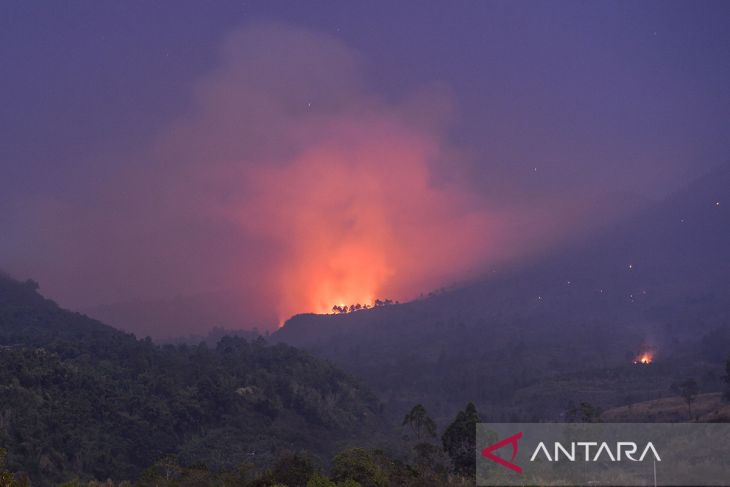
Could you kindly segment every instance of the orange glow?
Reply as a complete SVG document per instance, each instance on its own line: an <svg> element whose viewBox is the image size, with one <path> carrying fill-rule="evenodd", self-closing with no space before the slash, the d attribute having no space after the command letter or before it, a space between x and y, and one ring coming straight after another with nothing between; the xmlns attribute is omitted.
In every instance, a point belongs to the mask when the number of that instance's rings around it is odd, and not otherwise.
<svg viewBox="0 0 730 487"><path fill-rule="evenodd" d="M296 313L331 313L333 306L372 305L375 299L410 300L438 288L479 276L486 270L549 245L569 222L562 211L560 226L550 217L561 202L545 201L537 211L532 203L497 201L510 181L492 180L492 191L472 183L482 172L473 173L477 159L489 159L490 154L474 154L450 144L448 126L454 115L449 95L437 88L417 90L400 100L386 100L366 90L356 55L334 39L296 30L267 25L233 34L223 49L221 66L196 86L197 110L173 125L155 150L156 159L175 162L175 178L165 191L165 206L184 216L182 228L187 228L188 220L205 222L189 241L204 243L206 259L191 259L213 286L234 290L239 296L246 319L280 324ZM272 46L270 54L260 57L261 46ZM159 173L171 177L167 165Z"/></svg>
<svg viewBox="0 0 730 487"><path fill-rule="evenodd" d="M304 312L331 313L333 305L372 304L378 298L406 299L442 284L443 277L464 275L472 263L491 249L490 229L496 229L496 221L483 210L470 208L469 193L462 188L445 185L437 188L430 181L431 173L426 162L439 154L431 140L385 122L370 121L366 124L340 122L326 131L339 142L317 144L286 164L257 166L245 175L249 199L246 209L234 208L236 220L249 232L270 242L277 252L274 268L268 269L278 302L277 313L281 323L294 314Z"/></svg>
<svg viewBox="0 0 730 487"><path fill-rule="evenodd" d="M653 354L650 352L645 352L640 355L634 360L634 364L648 364L652 363L653 359Z"/></svg>

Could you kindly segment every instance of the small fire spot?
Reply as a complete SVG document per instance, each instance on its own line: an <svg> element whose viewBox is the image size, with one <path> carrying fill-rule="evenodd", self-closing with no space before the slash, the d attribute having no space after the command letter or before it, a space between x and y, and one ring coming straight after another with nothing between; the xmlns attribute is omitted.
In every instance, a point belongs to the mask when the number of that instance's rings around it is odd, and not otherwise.
<svg viewBox="0 0 730 487"><path fill-rule="evenodd" d="M636 364L642 364L644 365L651 364L653 360L653 354L648 352L646 352L635 358L633 363Z"/></svg>
<svg viewBox="0 0 730 487"><path fill-rule="evenodd" d="M656 348L650 345L645 342L642 342L638 349L638 353L636 353L633 360L633 364L638 365L647 365L653 363L655 359L656 355Z"/></svg>

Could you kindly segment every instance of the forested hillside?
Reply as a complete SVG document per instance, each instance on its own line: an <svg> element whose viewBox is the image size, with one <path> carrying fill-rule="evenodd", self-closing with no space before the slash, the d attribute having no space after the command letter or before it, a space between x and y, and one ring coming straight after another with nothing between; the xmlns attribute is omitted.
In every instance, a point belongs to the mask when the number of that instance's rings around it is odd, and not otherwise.
<svg viewBox="0 0 730 487"><path fill-rule="evenodd" d="M79 314L65 311L40 295L34 282L21 283L0 275L0 449L6 449L8 469L28 473L34 485L46 485L75 478L133 479L149 466L170 453L176 455L181 464L204 464L210 468L233 468L244 462L266 463L283 451L305 449L314 454L328 457L351 441L362 445L382 431L378 400L355 380L324 361L285 345L270 346L262 340L249 342L240 338L225 338L214 349L206 346L156 346L149 340L140 340Z"/></svg>
<svg viewBox="0 0 730 487"><path fill-rule="evenodd" d="M365 380L382 397L388 411L395 414L409 404L422 403L444 421L457 405L473 399L489 421L560 419L566 411L585 400L605 408L670 395L669 386L676 380L694 376L703 391L712 392L722 389L722 368L730 349L730 165L725 165L695 182L655 206L589 240L531 262L524 262L508 270L497 270L483 280L440 292L413 302L336 315L302 315L291 318L273 337L325 357ZM654 353L653 363L646 367L633 365L636 355L648 349Z"/></svg>

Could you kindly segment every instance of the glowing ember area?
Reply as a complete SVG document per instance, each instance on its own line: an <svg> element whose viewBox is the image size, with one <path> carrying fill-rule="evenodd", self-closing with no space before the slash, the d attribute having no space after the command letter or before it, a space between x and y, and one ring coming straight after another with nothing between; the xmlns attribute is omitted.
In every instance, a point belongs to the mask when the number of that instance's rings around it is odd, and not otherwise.
<svg viewBox="0 0 730 487"><path fill-rule="evenodd" d="M633 364L638 365L646 365L650 364L655 360L656 354L656 348L651 342L647 340L643 340L638 348L638 352L635 356L633 360Z"/></svg>
<svg viewBox="0 0 730 487"><path fill-rule="evenodd" d="M270 242L271 248L277 250L276 260L269 272L273 276L278 302L277 309L280 322L299 312L331 313L333 308L361 304L373 305L378 297L408 298L441 284L442 279L464 274L475 262L493 249L498 221L480 206L473 208L474 198L462 185L432 185L428 161L438 157L441 149L428 134L414 132L384 117L364 123L339 120L324 131L335 143L320 141L284 165L252 167L245 176L249 203L246 207L255 209L255 214L236 207L236 219L250 234Z"/></svg>
<svg viewBox="0 0 730 487"><path fill-rule="evenodd" d="M649 352L645 352L639 356L634 360L634 364L648 364L652 363L653 359L653 354Z"/></svg>

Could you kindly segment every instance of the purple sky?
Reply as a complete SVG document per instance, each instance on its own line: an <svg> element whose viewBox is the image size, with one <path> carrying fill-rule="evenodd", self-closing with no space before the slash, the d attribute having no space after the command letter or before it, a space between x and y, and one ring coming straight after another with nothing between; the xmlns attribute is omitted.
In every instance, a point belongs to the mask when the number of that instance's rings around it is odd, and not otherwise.
<svg viewBox="0 0 730 487"><path fill-rule="evenodd" d="M44 291L68 306L80 308L128 299L212 291L216 280L226 289L234 284L227 273L202 271L206 253L227 256L259 277L266 270L254 262L280 262L271 247L257 241L273 229L242 236L206 218L204 224L192 216L200 208L192 203L180 205L178 215L160 207L170 200L149 193L191 194L184 175L199 180L212 172L224 179L231 177L230 159L272 160L283 157L278 151L314 150L298 138L323 139L335 120L367 125L352 143L368 145L361 133L379 137L377 127L393 125L401 136L390 148L410 155L433 150L438 164L423 156L434 186L445 185L441 194L419 186L411 191L435 205L449 205L445 220L472 204L478 212L501 213L533 229L540 244L556 240L540 224L552 210L595 205L597 214L628 209L627 201L654 200L728 159L730 147L730 2L324 2L239 1L235 2L29 2L13 1L0 3L0 94L0 267L19 277L38 278ZM269 110L257 103L263 95L314 109L320 120L304 135L290 125L296 117L288 104ZM226 113L226 104L277 115L270 120ZM439 268L422 275L424 286L439 285L437 276L456 278ZM196 186L203 198L232 188L213 181L208 189ZM578 215L568 223L577 230L587 225L591 215ZM248 182L262 176L248 168L239 174ZM185 141L173 141L180 126L189 131ZM409 232L413 239L447 227ZM256 119L274 128L255 132ZM473 265L490 265L488 256L480 256ZM233 147L239 139L252 141L245 148ZM253 198L240 205L273 203ZM256 35L259 25L276 26ZM268 132L278 140L260 142ZM423 258L445 255L443 248ZM130 242L144 242L131 251ZM287 163L303 164L297 156Z"/></svg>

